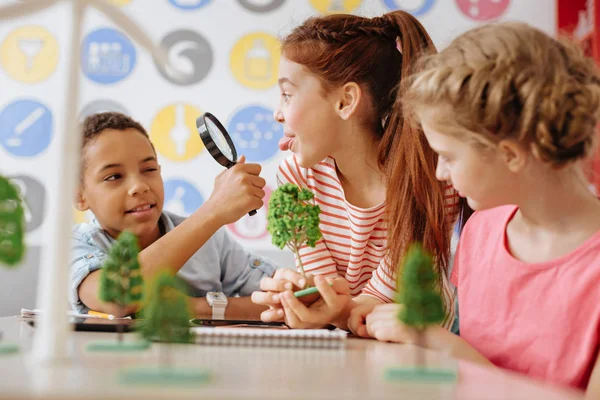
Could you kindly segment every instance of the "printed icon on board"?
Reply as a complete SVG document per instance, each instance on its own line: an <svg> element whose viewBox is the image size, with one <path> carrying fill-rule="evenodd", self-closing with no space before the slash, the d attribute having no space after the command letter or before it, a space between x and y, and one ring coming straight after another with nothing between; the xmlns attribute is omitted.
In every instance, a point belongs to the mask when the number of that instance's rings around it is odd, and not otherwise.
<svg viewBox="0 0 600 400"><path fill-rule="evenodd" d="M171 179L164 182L165 200L164 209L180 216L188 216L198 209L204 202L203 197L196 187L188 181L180 179Z"/></svg>
<svg viewBox="0 0 600 400"><path fill-rule="evenodd" d="M253 216L245 215L240 219L234 223L227 225L228 230L235 236L241 239L248 240L259 240L264 238L268 235L267 224L267 216L268 204L272 191L268 186L265 186L265 196L263 199L264 204L257 212L257 214Z"/></svg>
<svg viewBox="0 0 600 400"><path fill-rule="evenodd" d="M258 32L247 35L241 38L234 46L231 53L230 64L233 74L238 81L245 86L254 89L266 89L275 85L278 77L278 68L280 57L280 45L278 39L267 33Z"/></svg>
<svg viewBox="0 0 600 400"><path fill-rule="evenodd" d="M259 13L266 13L274 10L278 8L283 4L285 0L238 0L241 6L252 12Z"/></svg>
<svg viewBox="0 0 600 400"><path fill-rule="evenodd" d="M121 7L129 4L133 1L131 0L109 0L110 3L117 6L121 6Z"/></svg>
<svg viewBox="0 0 600 400"><path fill-rule="evenodd" d="M436 0L384 0L385 5L391 10L402 10L407 12L416 17L420 17L428 13L434 5Z"/></svg>
<svg viewBox="0 0 600 400"><path fill-rule="evenodd" d="M501 16L506 10L510 4L510 0L455 0L460 10L468 17L477 21L487 21L495 19Z"/></svg>
<svg viewBox="0 0 600 400"><path fill-rule="evenodd" d="M46 192L44 186L37 180L29 176L17 175L19 176L11 176L10 179L18 188L20 195L23 200L24 210L26 225L26 232L31 232L41 226L44 220L45 212L45 202Z"/></svg>
<svg viewBox="0 0 600 400"><path fill-rule="evenodd" d="M201 8L207 5L212 1L210 0L169 0L170 3L174 6L180 9L185 10L193 10Z"/></svg>
<svg viewBox="0 0 600 400"><path fill-rule="evenodd" d="M134 69L136 62L136 51L131 41L123 34L116 30L108 28L103 28L94 31L87 35L83 42L81 52L81 66L84 73L89 79L97 83L104 84L112 84L120 81L127 77Z"/></svg>
<svg viewBox="0 0 600 400"><path fill-rule="evenodd" d="M0 113L0 144L10 153L16 156L29 157L37 155L46 149L49 145L52 137L53 127L53 118L49 109L44 105L36 101L30 100L19 100L7 105Z"/></svg>
<svg viewBox="0 0 600 400"><path fill-rule="evenodd" d="M188 104L178 103L163 108L158 112L151 125L150 134L152 140L158 152L173 161L184 161L189 160L195 157L201 152L204 147L202 142L198 136L195 123L197 117L201 115L202 111L195 107Z"/></svg>
<svg viewBox="0 0 600 400"><path fill-rule="evenodd" d="M99 99L87 104L80 113L80 121L83 121L87 117L94 114L108 112L118 112L129 116L129 111L125 107L119 103L113 100L107 99Z"/></svg>
<svg viewBox="0 0 600 400"><path fill-rule="evenodd" d="M59 56L58 43L52 34L44 28L39 26L25 26L14 30L8 34L1 47L0 52L0 57L2 66L10 77L18 81L28 83L34 83L42 81L48 78L55 70L58 63Z"/></svg>
<svg viewBox="0 0 600 400"><path fill-rule="evenodd" d="M174 74L167 66L167 70L161 66L156 65L161 75L174 84L183 85L189 85L197 83L207 76L213 64L213 53L209 43L203 36L196 32L189 30L179 30L170 33L162 39L161 45L167 52L169 60L183 77Z"/></svg>
<svg viewBox="0 0 600 400"><path fill-rule="evenodd" d="M90 223L94 217L90 210L84 211L80 211L74 208L73 211L73 219L75 224L86 223Z"/></svg>
<svg viewBox="0 0 600 400"><path fill-rule="evenodd" d="M349 13L356 10L362 2L362 0L310 0L310 2L315 9L321 13L327 14L340 13Z"/></svg>
<svg viewBox="0 0 600 400"><path fill-rule="evenodd" d="M283 125L276 122L273 118L273 111L263 106L250 106L239 110L234 114L229 123L227 129L230 134L239 155L245 155L249 162L260 162L268 160L278 152L278 142L283 136Z"/></svg>

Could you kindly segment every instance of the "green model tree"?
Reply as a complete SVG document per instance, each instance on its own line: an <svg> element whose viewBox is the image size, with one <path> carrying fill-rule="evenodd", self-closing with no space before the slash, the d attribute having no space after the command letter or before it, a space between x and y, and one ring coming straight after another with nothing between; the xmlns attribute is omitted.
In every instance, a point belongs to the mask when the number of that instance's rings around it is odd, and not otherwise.
<svg viewBox="0 0 600 400"><path fill-rule="evenodd" d="M399 275L398 287L400 291L397 297L398 303L403 305L398 317L401 322L417 330L417 367L424 367L424 331L427 326L441 322L445 317L444 305L437 286L438 276L434 269L432 257L425 252L420 244L413 244L409 249L404 259L402 271Z"/></svg>
<svg viewBox="0 0 600 400"><path fill-rule="evenodd" d="M24 234L25 230L25 222L23 205L23 201L17 189L7 178L0 176L0 264L12 267L17 266L24 256L25 250ZM13 343L0 343L0 353L12 353L18 351L19 347ZM2 340L2 334L0 331L0 340Z"/></svg>
<svg viewBox="0 0 600 400"><path fill-rule="evenodd" d="M162 342L175 343L192 343L193 337L190 331L190 322L191 316L186 297L184 293L185 288L182 282L177 277L172 275L167 272L162 272L155 279L148 295L148 300L143 310L144 321L141 327L141 334L148 340L156 339ZM168 353L161 351L160 357L162 366L170 363Z"/></svg>
<svg viewBox="0 0 600 400"><path fill-rule="evenodd" d="M301 189L290 182L281 186L272 193L269 203L267 228L272 237L272 243L281 249L286 246L292 250L296 256L301 275L305 278L305 271L299 253L299 249L304 243L311 247L315 247L316 243L322 236L319 226L321 208L313 202L314 194L307 189Z"/></svg>
<svg viewBox="0 0 600 400"><path fill-rule="evenodd" d="M10 267L16 266L22 260L25 250L24 237L25 227L24 212L22 200L17 189L7 178L0 176L0 263Z"/></svg>
<svg viewBox="0 0 600 400"><path fill-rule="evenodd" d="M135 235L129 232L122 232L109 251L108 257L103 264L101 271L99 289L99 296L100 300L113 303L119 306L122 310L129 306L141 301L143 293L143 280L138 259L139 251L140 251L137 238ZM123 342L123 324L118 324L118 338L119 342Z"/></svg>
<svg viewBox="0 0 600 400"><path fill-rule="evenodd" d="M196 384L207 383L211 375L208 370L189 366L179 367L171 365L171 351L172 343L193 343L194 336L190 331L190 322L191 317L185 292L186 288L184 283L180 279L165 270L156 276L149 287L142 312L144 318L139 330L143 337L149 340L156 340L164 343L159 343L159 365L129 368L122 372L121 381L126 384L133 383L145 384L149 383L174 384L179 385L183 383Z"/></svg>

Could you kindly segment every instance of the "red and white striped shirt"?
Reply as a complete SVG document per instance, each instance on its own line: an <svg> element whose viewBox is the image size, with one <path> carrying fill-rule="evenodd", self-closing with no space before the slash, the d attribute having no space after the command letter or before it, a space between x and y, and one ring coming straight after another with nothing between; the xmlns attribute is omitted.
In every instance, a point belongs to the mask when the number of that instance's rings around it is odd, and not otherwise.
<svg viewBox="0 0 600 400"><path fill-rule="evenodd" d="M336 171L335 160L330 157L308 169L300 167L294 155L280 163L277 176L278 184L292 183L300 187L307 188L313 192L316 203L320 206L320 228L323 236L313 249L305 245L300 248L299 252L305 271L314 274L343 277L348 281L352 295L366 294L374 297L385 303L393 303L396 292L396 268L391 268L386 249L387 243L387 232L384 203L368 208L361 208L354 206L346 201L342 187ZM447 317L442 325L447 328L451 328L455 315L455 290L449 283L448 277L443 276L443 286L442 290ZM447 207L453 210L450 216L455 222L458 210L458 195L450 185L448 186Z"/></svg>

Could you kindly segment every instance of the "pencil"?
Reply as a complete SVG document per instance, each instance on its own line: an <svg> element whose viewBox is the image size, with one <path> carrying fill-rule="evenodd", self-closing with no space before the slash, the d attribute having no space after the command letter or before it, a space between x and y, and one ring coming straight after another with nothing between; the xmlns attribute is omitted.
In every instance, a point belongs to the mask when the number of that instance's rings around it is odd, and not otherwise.
<svg viewBox="0 0 600 400"><path fill-rule="evenodd" d="M92 315L97 317L111 320L115 319L115 316L113 315L100 312L91 310L89 310L87 314Z"/></svg>
<svg viewBox="0 0 600 400"><path fill-rule="evenodd" d="M294 295L296 298L311 294L318 293L318 290L316 286L314 287L309 287L309 288L294 292Z"/></svg>

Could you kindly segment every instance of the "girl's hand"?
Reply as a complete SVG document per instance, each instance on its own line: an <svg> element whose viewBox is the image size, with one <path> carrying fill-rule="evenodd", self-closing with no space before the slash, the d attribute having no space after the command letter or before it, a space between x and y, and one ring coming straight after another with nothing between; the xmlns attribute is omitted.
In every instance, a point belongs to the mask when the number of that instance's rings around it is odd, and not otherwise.
<svg viewBox="0 0 600 400"><path fill-rule="evenodd" d="M381 341L385 341L410 344L414 343L416 336L416 330L406 325L399 321L398 317L403 305L391 303L377 306L366 317L366 330L369 336Z"/></svg>
<svg viewBox="0 0 600 400"><path fill-rule="evenodd" d="M350 330L354 335L365 338L371 338L372 336L368 333L367 328L366 321L367 317L378 304L376 303L370 303L368 304L363 304L353 308L350 313L350 316L347 323Z"/></svg>
<svg viewBox="0 0 600 400"><path fill-rule="evenodd" d="M402 323L398 318L399 313L403 306L398 304L386 304L375 307L373 310L366 318L367 333L378 340L383 341L411 344L417 344L418 338L418 330ZM456 342L456 336L439 325L435 324L428 327L423 330L422 346L439 351L451 352Z"/></svg>
<svg viewBox="0 0 600 400"><path fill-rule="evenodd" d="M321 298L307 307L302 301L294 296L291 290L287 290L279 296L284 314L284 319L287 325L293 328L318 328L334 322L343 312L351 300L348 282L342 278L337 278L328 281L324 276L315 276L314 281L315 285L319 291Z"/></svg>
<svg viewBox="0 0 600 400"><path fill-rule="evenodd" d="M261 314L261 321L266 322L284 321L284 314L280 298L282 293L287 290L296 291L305 288L307 284L313 284L313 275L307 274L306 279L302 277L299 273L291 269L278 269L272 278L265 278L261 279L260 284L261 291L254 292L251 297L252 301L256 304L267 306L270 308ZM321 297L317 294L304 296L301 298L301 302L308 305L312 304Z"/></svg>

